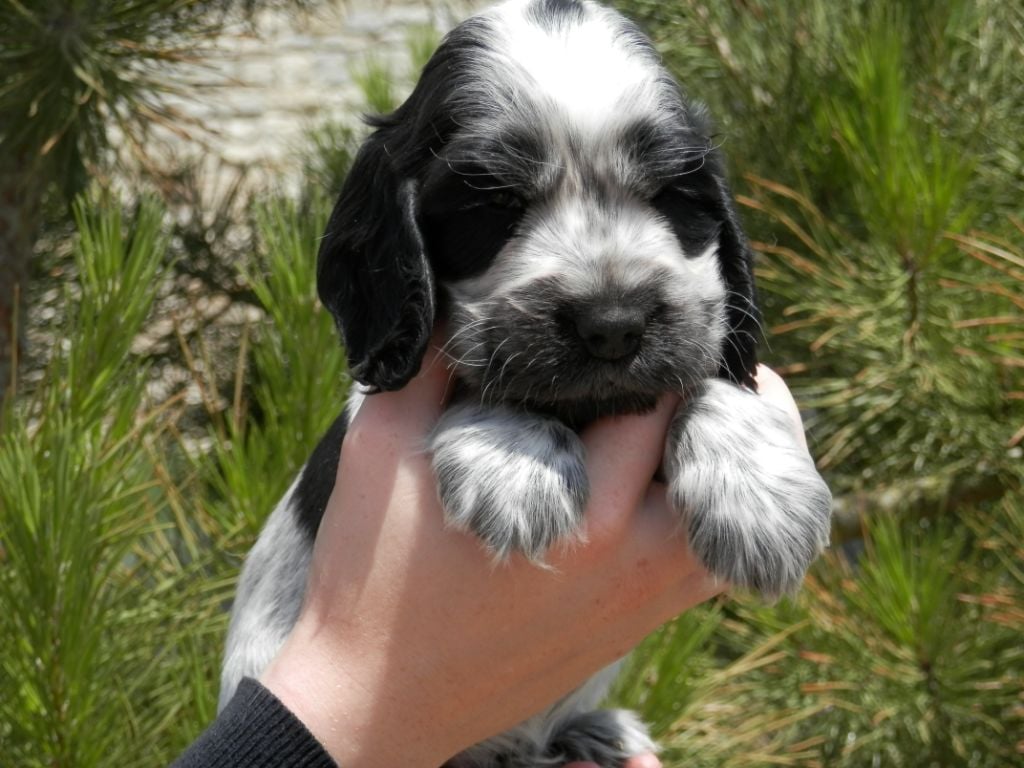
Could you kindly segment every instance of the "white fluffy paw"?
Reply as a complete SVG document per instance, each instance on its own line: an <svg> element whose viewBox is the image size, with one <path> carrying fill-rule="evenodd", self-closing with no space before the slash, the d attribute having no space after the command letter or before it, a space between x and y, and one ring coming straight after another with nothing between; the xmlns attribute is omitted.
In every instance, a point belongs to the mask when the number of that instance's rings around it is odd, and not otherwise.
<svg viewBox="0 0 1024 768"><path fill-rule="evenodd" d="M832 497L784 412L754 394L723 381L711 380L703 392L679 409L667 442L665 467L669 478L669 498L681 515L688 530L690 547L712 573L736 585L754 590L770 598L797 590L809 566L829 542Z"/></svg>
<svg viewBox="0 0 1024 768"><path fill-rule="evenodd" d="M581 444L573 431L554 420L501 406L487 407L467 403L447 410L431 437L432 464L449 525L476 533L499 558L517 551L539 562L554 543L577 535L589 491Z"/></svg>

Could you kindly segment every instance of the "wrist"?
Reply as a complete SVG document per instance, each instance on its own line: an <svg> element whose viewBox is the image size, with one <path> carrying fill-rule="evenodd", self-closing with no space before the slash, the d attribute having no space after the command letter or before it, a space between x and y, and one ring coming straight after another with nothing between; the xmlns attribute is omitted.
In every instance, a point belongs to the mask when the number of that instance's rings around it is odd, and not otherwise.
<svg viewBox="0 0 1024 768"><path fill-rule="evenodd" d="M341 768L371 768L400 765L410 768L434 768L449 757L424 719L425 711L410 713L405 711L409 702L402 697L404 687L385 685L387 669L370 660L347 657L331 645L303 632L300 624L259 680L305 725Z"/></svg>

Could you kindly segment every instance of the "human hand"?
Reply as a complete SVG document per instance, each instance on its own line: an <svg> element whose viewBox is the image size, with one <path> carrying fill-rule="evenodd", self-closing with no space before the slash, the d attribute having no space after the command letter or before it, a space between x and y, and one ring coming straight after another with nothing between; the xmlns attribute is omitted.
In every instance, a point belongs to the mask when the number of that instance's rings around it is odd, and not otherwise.
<svg viewBox="0 0 1024 768"><path fill-rule="evenodd" d="M677 402L667 396L651 414L601 420L584 433L592 500L586 511L586 543L549 555L550 569L540 569L517 555L497 566L474 537L446 528L423 443L443 408L448 375L438 355L432 351L419 376L401 391L366 398L345 437L337 482L317 538L305 604L291 637L264 675L263 682L303 721L341 765L365 768L377 765L435 766L470 745L517 724L585 681L590 675L625 654L655 627L722 590L688 551L665 500L664 487L651 481L661 460L665 433ZM657 765L656 758L644 755L633 768Z"/></svg>
<svg viewBox="0 0 1024 768"><path fill-rule="evenodd" d="M631 758L624 764L623 768L661 768L661 763L655 755L649 753ZM563 766L563 768L603 768L595 763L586 762L576 762Z"/></svg>
<svg viewBox="0 0 1024 768"><path fill-rule="evenodd" d="M798 407L792 395L784 381L777 372L760 363L755 372L755 380L757 384L758 394L763 398L786 413L790 418L790 422L794 432L798 436L801 443L806 449L807 441Z"/></svg>

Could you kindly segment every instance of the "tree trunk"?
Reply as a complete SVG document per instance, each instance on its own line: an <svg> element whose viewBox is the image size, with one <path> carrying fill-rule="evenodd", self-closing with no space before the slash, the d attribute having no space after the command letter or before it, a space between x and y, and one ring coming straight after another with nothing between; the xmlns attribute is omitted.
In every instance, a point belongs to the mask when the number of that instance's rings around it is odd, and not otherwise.
<svg viewBox="0 0 1024 768"><path fill-rule="evenodd" d="M41 185L28 173L19 172L19 168L0 164L0 406L2 406L16 374L15 366L24 348L25 330L24 322L30 257L38 227Z"/></svg>

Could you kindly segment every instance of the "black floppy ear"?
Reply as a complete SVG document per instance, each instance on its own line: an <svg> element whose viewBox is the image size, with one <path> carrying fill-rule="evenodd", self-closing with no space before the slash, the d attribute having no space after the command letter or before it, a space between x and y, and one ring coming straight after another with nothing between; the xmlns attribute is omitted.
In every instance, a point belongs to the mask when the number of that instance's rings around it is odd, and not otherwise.
<svg viewBox="0 0 1024 768"><path fill-rule="evenodd" d="M435 303L433 277L416 220L418 187L415 181L398 174L387 144L391 128L383 127L370 136L359 150L332 213L318 253L318 293L324 305L330 310L343 337L353 378L375 391L400 389L419 369L434 321Z"/></svg>
<svg viewBox="0 0 1024 768"><path fill-rule="evenodd" d="M757 347L761 338L761 323L755 287L753 255L734 208L731 193L725 178L722 159L714 149L705 159L705 167L710 173L714 182L715 206L720 225L718 257L722 276L726 285L726 315L728 331L723 348L719 376L756 389L754 378L757 362Z"/></svg>

